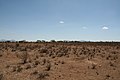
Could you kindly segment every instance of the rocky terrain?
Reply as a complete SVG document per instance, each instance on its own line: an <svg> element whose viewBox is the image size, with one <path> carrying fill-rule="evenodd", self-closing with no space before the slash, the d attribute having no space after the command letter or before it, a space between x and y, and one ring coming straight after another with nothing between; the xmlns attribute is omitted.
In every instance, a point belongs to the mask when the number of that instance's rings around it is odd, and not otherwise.
<svg viewBox="0 0 120 80"><path fill-rule="evenodd" d="M68 43L58 43L54 42L46 43L38 43L32 42L26 43L8 42L10 43L3 42L1 43L0 44L0 80L120 80L120 43L111 42L111 43L94 42Z"/></svg>

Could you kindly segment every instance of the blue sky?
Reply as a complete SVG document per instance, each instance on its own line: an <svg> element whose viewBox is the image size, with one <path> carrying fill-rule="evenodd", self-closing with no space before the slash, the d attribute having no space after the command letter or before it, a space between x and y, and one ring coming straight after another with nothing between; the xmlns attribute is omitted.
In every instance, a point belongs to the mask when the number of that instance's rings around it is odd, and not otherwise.
<svg viewBox="0 0 120 80"><path fill-rule="evenodd" d="M60 40L120 40L120 0L0 0L0 39L5 39L24 40L38 40L36 39L45 40L53 40L51 39Z"/></svg>

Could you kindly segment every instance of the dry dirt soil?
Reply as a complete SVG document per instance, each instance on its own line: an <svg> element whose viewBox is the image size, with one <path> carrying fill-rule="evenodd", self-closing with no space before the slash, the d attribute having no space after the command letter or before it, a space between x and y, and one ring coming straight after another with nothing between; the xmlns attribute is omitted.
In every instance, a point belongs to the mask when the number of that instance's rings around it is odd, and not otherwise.
<svg viewBox="0 0 120 80"><path fill-rule="evenodd" d="M0 43L0 80L120 80L120 43Z"/></svg>

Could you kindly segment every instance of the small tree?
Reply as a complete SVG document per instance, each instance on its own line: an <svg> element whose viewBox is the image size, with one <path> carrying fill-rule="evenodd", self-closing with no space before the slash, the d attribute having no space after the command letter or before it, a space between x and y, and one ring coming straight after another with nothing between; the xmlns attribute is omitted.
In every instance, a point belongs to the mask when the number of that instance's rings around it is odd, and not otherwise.
<svg viewBox="0 0 120 80"><path fill-rule="evenodd" d="M23 40L19 41L19 43L23 43L28 42L26 40Z"/></svg>
<svg viewBox="0 0 120 80"><path fill-rule="evenodd" d="M40 40L35 41L38 43L43 42Z"/></svg>
<svg viewBox="0 0 120 80"><path fill-rule="evenodd" d="M43 43L47 41L43 40L41 40L42 43L43 41Z"/></svg>
<svg viewBox="0 0 120 80"><path fill-rule="evenodd" d="M50 42L57 42L55 40L51 40Z"/></svg>

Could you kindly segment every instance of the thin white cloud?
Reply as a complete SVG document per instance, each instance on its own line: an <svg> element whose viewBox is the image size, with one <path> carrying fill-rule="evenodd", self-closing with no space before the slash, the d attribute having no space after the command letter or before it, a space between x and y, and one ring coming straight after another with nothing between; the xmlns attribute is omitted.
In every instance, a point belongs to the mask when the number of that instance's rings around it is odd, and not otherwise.
<svg viewBox="0 0 120 80"><path fill-rule="evenodd" d="M86 27L82 27L82 29L89 29Z"/></svg>
<svg viewBox="0 0 120 80"><path fill-rule="evenodd" d="M63 24L65 22L63 21L59 21L60 24Z"/></svg>
<svg viewBox="0 0 120 80"><path fill-rule="evenodd" d="M106 27L102 27L103 30L108 30L110 28Z"/></svg>

